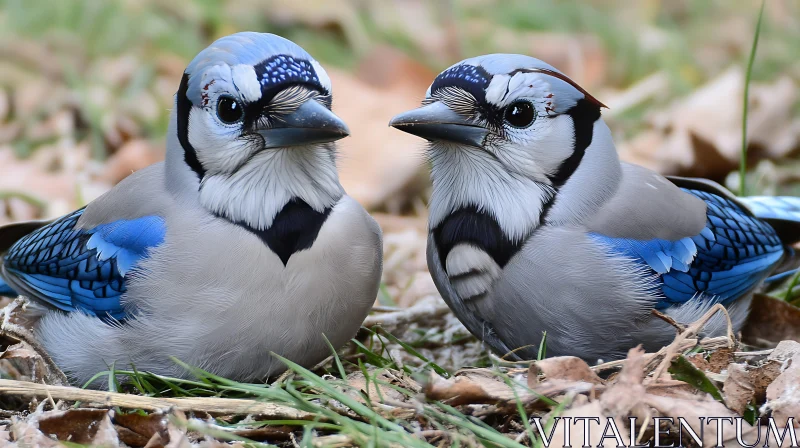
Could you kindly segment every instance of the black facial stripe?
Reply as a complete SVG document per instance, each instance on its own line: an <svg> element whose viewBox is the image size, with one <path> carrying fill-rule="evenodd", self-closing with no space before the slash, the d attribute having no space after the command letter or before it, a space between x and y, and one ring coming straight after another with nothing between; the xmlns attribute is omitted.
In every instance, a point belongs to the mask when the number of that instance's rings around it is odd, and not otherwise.
<svg viewBox="0 0 800 448"><path fill-rule="evenodd" d="M195 150L189 141L188 136L188 131L189 117L192 106L192 104L187 95L189 75L184 72L177 94L177 131L179 141L184 151L184 159L187 165L198 175L198 179L202 181L205 174L205 170L199 161Z"/></svg>
<svg viewBox="0 0 800 448"><path fill-rule="evenodd" d="M573 151L569 158L563 161L555 173L548 177L556 188L562 187L579 166L587 148L592 143L593 129L594 124L600 117L600 107L585 99L581 99L565 113L572 118L574 126L575 140Z"/></svg>
<svg viewBox="0 0 800 448"><path fill-rule="evenodd" d="M318 212L313 209L302 199L294 198L286 204L283 208L275 217L271 226L263 230L257 230L242 221L232 221L221 215L216 215L249 231L261 239L280 259L285 266L292 255L297 252L311 248L315 241L322 226L330 214L332 207L326 209L322 212Z"/></svg>
<svg viewBox="0 0 800 448"><path fill-rule="evenodd" d="M446 258L452 248L461 243L470 243L486 251L500 267L504 267L513 255L519 251L525 239L515 242L511 240L504 234L496 220L487 213L474 206L469 206L457 210L451 214L432 231L442 266L446 266Z"/></svg>

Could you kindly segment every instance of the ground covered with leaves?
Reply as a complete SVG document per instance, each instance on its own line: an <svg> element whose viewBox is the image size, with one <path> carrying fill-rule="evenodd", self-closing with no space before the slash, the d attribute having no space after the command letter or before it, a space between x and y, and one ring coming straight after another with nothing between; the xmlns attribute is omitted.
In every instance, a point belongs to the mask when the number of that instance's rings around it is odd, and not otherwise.
<svg viewBox="0 0 800 448"><path fill-rule="evenodd" d="M436 73L464 57L491 52L518 52L538 57L556 66L610 107L602 113L613 132L622 159L668 174L706 177L748 194L800 195L800 46L800 9L792 0L769 0L751 73L746 69L758 17L758 3L654 1L645 2L488 0L396 1L181 0L177 1L0 0L0 223L57 217L88 203L133 171L163 159L167 116L184 67L197 52L217 37L244 29L279 33L300 43L326 66L334 84L334 111L348 123L353 135L340 143L340 173L345 189L373 213L384 231L384 275L374 309L354 341L311 370L288 363L289 371L267 384L240 384L189 367L193 380L166 378L148 372L117 370L98 372L97 383L109 384L108 392L65 386L63 377L38 347L21 342L27 330L15 318L20 302L3 315L0 364L0 446L372 446L523 446L602 444L654 442L715 445L718 430L713 423L700 435L700 417L742 417L741 424L724 424L719 433L725 445L736 445L737 435L762 446L771 421L780 429L800 412L800 291L797 276L756 296L750 319L741 334L710 339L699 337L703 322L677 329L675 343L654 354L632 349L627 359L591 366L576 358L547 358L546 339L538 360L512 364L489 353L454 317L436 291L425 264L427 177L420 141L386 126L393 114L416 107ZM749 86L746 146L742 144L745 85ZM591 418L588 435L581 424L563 425L566 418ZM606 432L612 418L619 434ZM744 183L738 168L746 160Z"/></svg>
<svg viewBox="0 0 800 448"><path fill-rule="evenodd" d="M99 374L97 379L110 383L109 392L62 386L54 377L43 383L0 379L0 403L4 407L0 443L27 446L91 445L100 446L253 446L264 444L283 446L543 446L545 439L559 446L563 443L616 446L617 439L640 444L652 441L657 431L663 445L681 440L713 446L718 439L732 446L739 437L750 443L772 437L800 412L800 342L786 340L773 349L754 350L734 337L697 338L704 324L721 306L687 328L676 328L676 341L655 354L632 348L627 359L591 366L575 357L548 358L524 363L510 363L486 353L439 304L422 302L404 310L379 309L370 319L356 340L318 366L309 370L286 360L290 370L268 384L241 384L186 366L196 380L168 378L146 372L113 370ZM28 374L43 376L46 368L32 348L19 343L4 354ZM738 427L732 423L717 430L716 423L704 423L702 417L743 418ZM783 302L761 295L762 307L781 307ZM593 419L589 426L564 424L567 418ZM766 344L764 337L786 336L774 333L749 336L749 325L745 335ZM454 368L466 361L486 367ZM607 428L609 418L615 421L616 433ZM468 359L454 358L453 351ZM800 321L794 323L795 338Z"/></svg>

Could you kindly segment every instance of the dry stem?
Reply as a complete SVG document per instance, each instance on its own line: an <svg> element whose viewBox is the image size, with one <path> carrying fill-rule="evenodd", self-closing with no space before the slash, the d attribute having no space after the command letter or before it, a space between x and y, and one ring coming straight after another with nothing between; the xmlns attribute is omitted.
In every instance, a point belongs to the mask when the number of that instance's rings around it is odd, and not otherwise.
<svg viewBox="0 0 800 448"><path fill-rule="evenodd" d="M140 409L154 411L169 409L174 409L186 412L195 411L210 412L217 414L236 414L240 415L253 414L275 419L313 419L315 415L286 406L254 400L205 397L173 398L159 398L101 391L87 390L73 387L61 386L50 386L42 384L21 381L0 379L0 395L11 395L33 397L50 397L54 399L69 401L79 401L85 405L90 405L96 407L109 407L116 406L129 409Z"/></svg>
<svg viewBox="0 0 800 448"><path fill-rule="evenodd" d="M656 357L663 356L663 359L656 369L650 381L658 381L663 373L668 367L676 354L682 351L681 348L683 342L697 335L710 319L718 312L722 312L727 320L727 328L729 345L732 345L735 340L732 329L732 324L728 312L722 304L717 303L710 309L698 320L687 327L685 331L678 335L670 345L661 349L656 355Z"/></svg>
<svg viewBox="0 0 800 448"><path fill-rule="evenodd" d="M432 301L422 301L408 308L397 311L368 316L362 325L363 327L370 328L377 325L380 325L385 328L393 328L413 322L417 322L426 318L437 317L445 314L449 311L449 307L442 301L430 302Z"/></svg>

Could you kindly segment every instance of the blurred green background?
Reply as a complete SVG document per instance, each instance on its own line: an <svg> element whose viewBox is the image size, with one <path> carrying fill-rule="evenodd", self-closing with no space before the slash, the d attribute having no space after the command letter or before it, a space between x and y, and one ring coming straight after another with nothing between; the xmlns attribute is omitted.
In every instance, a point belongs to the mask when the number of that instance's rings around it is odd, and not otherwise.
<svg viewBox="0 0 800 448"><path fill-rule="evenodd" d="M97 196L131 172L163 158L163 140L174 93L184 67L194 55L217 37L243 30L273 32L296 41L330 69L334 82L334 110L350 123L354 136L343 141L342 176L346 189L371 209L406 214L421 213L427 188L419 143L385 127L389 117L417 103L437 72L463 58L489 52L527 53L555 65L611 107L604 115L615 134L622 157L666 173L706 176L734 187L740 146L743 70L751 48L760 1L667 1L449 0L435 1L413 0L181 0L169 2L146 0L0 0L0 196L5 206L2 221L58 215ZM796 88L800 73L800 2L789 0L768 1L752 79L748 186L752 192L799 194L797 154L800 147L800 106Z"/></svg>

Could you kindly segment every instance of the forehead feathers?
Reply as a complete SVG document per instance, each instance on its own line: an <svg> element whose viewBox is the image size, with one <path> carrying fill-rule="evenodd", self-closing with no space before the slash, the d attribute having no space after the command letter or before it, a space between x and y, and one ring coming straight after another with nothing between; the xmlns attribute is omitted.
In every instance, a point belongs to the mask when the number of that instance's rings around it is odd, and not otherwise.
<svg viewBox="0 0 800 448"><path fill-rule="evenodd" d="M426 97L430 98L443 89L455 87L470 93L479 104L491 105L501 107L520 97L546 97L549 112L564 113L580 100L585 98L599 106L603 105L562 73L547 63L529 56L514 54L489 54L464 60L452 66L437 76L428 91Z"/></svg>
<svg viewBox="0 0 800 448"><path fill-rule="evenodd" d="M266 90L279 90L280 86L291 83L303 83L327 93L331 93L331 85L329 77L320 64L298 45L279 36L266 33L242 32L221 38L199 53L187 67L186 72L189 76L189 80L186 95L195 105L201 104L203 87L206 79L229 80L246 101L257 101Z"/></svg>

